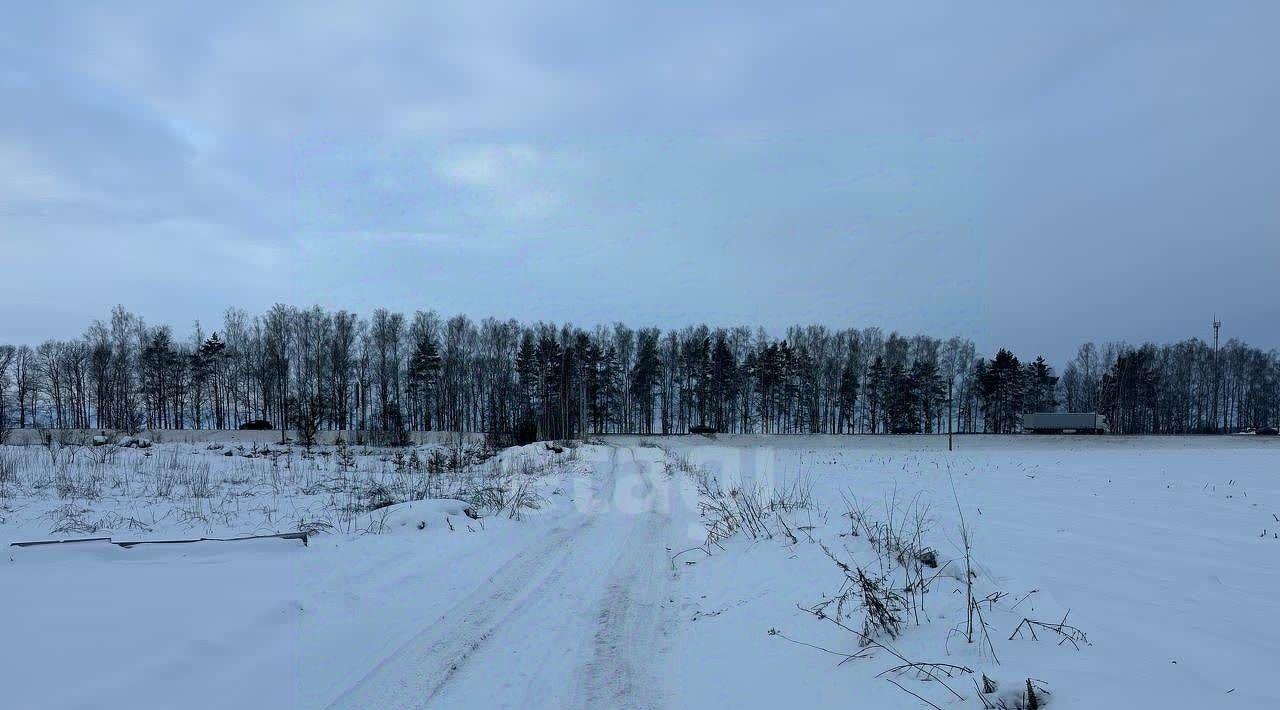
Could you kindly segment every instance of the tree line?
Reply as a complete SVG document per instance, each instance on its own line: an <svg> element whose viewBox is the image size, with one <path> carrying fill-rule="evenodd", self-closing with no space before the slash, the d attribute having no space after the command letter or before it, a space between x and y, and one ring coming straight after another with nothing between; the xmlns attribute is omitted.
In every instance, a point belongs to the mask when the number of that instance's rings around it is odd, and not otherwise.
<svg viewBox="0 0 1280 710"><path fill-rule="evenodd" d="M80 338L0 348L0 428L171 429L235 428L249 420L268 420L277 428L308 428L386 432L425 430L491 432L515 441L568 438L605 433L671 434L701 426L732 433L1017 432L1024 411L1098 411L1109 416L1114 431L1125 433L1215 433L1274 422L1280 409L1280 356L1231 340L1218 350L1197 338L1167 345L1084 344L1059 374L1041 356L1023 361L1006 348L985 359L968 339L885 333L877 327L835 330L820 326L793 326L778 338L759 328L630 328L622 323L585 329L568 324L442 316L430 310L407 315L379 308L365 318L351 312L276 305L260 316L229 308L219 329L208 333L198 324L184 337L117 306L106 320L95 321Z"/></svg>

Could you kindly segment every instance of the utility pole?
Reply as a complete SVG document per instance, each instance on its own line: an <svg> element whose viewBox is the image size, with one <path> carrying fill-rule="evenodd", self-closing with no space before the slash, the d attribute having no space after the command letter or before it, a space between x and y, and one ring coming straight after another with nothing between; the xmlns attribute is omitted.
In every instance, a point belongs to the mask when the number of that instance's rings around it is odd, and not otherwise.
<svg viewBox="0 0 1280 710"><path fill-rule="evenodd" d="M953 452L953 432L954 428L952 422L952 418L951 413L953 408L952 385L949 384L948 393L948 406L949 410L948 415L948 450Z"/></svg>
<svg viewBox="0 0 1280 710"><path fill-rule="evenodd" d="M1214 333L1213 368L1214 383L1213 384L1213 403L1212 407L1213 423L1215 430L1218 426L1217 414L1219 403L1220 379L1219 338L1219 334L1221 323L1215 314L1213 318L1212 325ZM1224 406L1223 411L1224 422L1223 427L1225 431L1225 422L1226 412Z"/></svg>

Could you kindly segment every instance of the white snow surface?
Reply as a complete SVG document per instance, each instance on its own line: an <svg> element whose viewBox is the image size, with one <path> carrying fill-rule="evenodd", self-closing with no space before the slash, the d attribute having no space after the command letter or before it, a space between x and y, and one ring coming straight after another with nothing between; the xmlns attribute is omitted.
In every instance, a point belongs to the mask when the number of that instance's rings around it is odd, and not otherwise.
<svg viewBox="0 0 1280 710"><path fill-rule="evenodd" d="M1280 708L1280 689L1271 674L1280 656L1280 442L1268 438L960 437L950 453L944 437L612 437L557 453L540 444L510 450L477 467L526 484L537 505L516 516L489 507L474 521L480 478L441 481L403 470L391 451L360 450L349 470L339 472L333 447L249 457L200 444L158 443L149 450L124 450L96 467L72 467L40 447L0 447L0 523L0 542L99 536L122 540L236 536L283 532L321 523L307 545L281 539L124 547L98 542L4 549L0 579L0 707L27 708L776 708L799 707L928 708L907 690L942 708L983 708L973 681L989 676L1012 708L1031 677L1050 708ZM872 573L889 572L864 533L852 535L851 506L869 519L901 525L922 510L922 544L935 550L941 564L920 611L907 614L900 634L867 651L855 635L805 610L836 594L845 575L825 553ZM708 546L695 483L710 477L745 491L810 492L809 504L765 515L770 536L739 533ZM967 643L961 512L972 538L973 585L992 644ZM890 669L901 664L895 653L911 660L966 668L944 684ZM1073 645L1048 632L1013 635L1023 617L1053 624L1064 619L1088 635ZM860 630L863 611L854 609L843 622ZM365 505L379 496L406 501L385 507Z"/></svg>

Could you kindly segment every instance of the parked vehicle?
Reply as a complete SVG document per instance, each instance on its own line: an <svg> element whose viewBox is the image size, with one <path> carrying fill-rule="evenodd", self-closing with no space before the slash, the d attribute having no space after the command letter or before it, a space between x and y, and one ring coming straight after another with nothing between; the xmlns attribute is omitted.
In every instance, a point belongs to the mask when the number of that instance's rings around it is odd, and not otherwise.
<svg viewBox="0 0 1280 710"><path fill-rule="evenodd" d="M717 432L716 428L708 425L696 425L689 427L689 434L700 434L705 435L718 433Z"/></svg>
<svg viewBox="0 0 1280 710"><path fill-rule="evenodd" d="M1046 434L1075 433L1080 434L1100 434L1109 432L1109 425L1105 416L1095 413L1031 413L1023 415L1023 433Z"/></svg>
<svg viewBox="0 0 1280 710"><path fill-rule="evenodd" d="M259 419L245 422L239 426L239 430L273 430L273 424L267 420Z"/></svg>
<svg viewBox="0 0 1280 710"><path fill-rule="evenodd" d="M1280 433L1280 429L1270 426L1262 426L1255 429L1254 434L1259 435L1274 436Z"/></svg>

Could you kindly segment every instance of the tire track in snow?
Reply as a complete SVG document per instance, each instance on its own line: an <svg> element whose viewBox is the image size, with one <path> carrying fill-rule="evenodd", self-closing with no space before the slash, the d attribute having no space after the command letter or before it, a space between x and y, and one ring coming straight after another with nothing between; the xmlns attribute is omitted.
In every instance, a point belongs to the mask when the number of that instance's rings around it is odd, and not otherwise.
<svg viewBox="0 0 1280 710"><path fill-rule="evenodd" d="M543 592L563 574L575 543L593 523L590 519L572 528L556 530L502 566L478 589L380 663L359 682L331 704L330 710L362 708L391 710L427 707L457 673L499 627L525 604Z"/></svg>
<svg viewBox="0 0 1280 710"><path fill-rule="evenodd" d="M391 655L329 707L335 709L452 707L471 701L518 706L658 708L665 704L656 664L668 625L669 570L665 542L670 519L661 509L656 489L637 463L634 472L618 462L623 450L636 460L634 449L616 449L597 471L589 516L575 528L550 534L495 572L489 581ZM645 503L639 512L619 503L620 486L640 483L637 498ZM568 648L547 656L552 641Z"/></svg>
<svg viewBox="0 0 1280 710"><path fill-rule="evenodd" d="M659 674L655 667L670 620L670 610L665 605L669 599L670 580L667 574L666 533L670 525L670 515L659 511L663 507L652 481L640 465L634 449L627 448L645 490L648 510L640 514L624 546L607 575L606 586L597 604L589 640L590 657L578 672L571 706L585 708L616 707L639 708L658 708L664 705ZM612 459L615 486L617 482L617 452L616 448Z"/></svg>
<svg viewBox="0 0 1280 710"><path fill-rule="evenodd" d="M667 627L668 584L663 536L667 521L659 513L645 513L633 530L617 562L608 574L607 584L595 610L589 639L590 657L579 671L571 706L583 708L621 707L632 708L658 708L664 705L659 674L655 668Z"/></svg>

